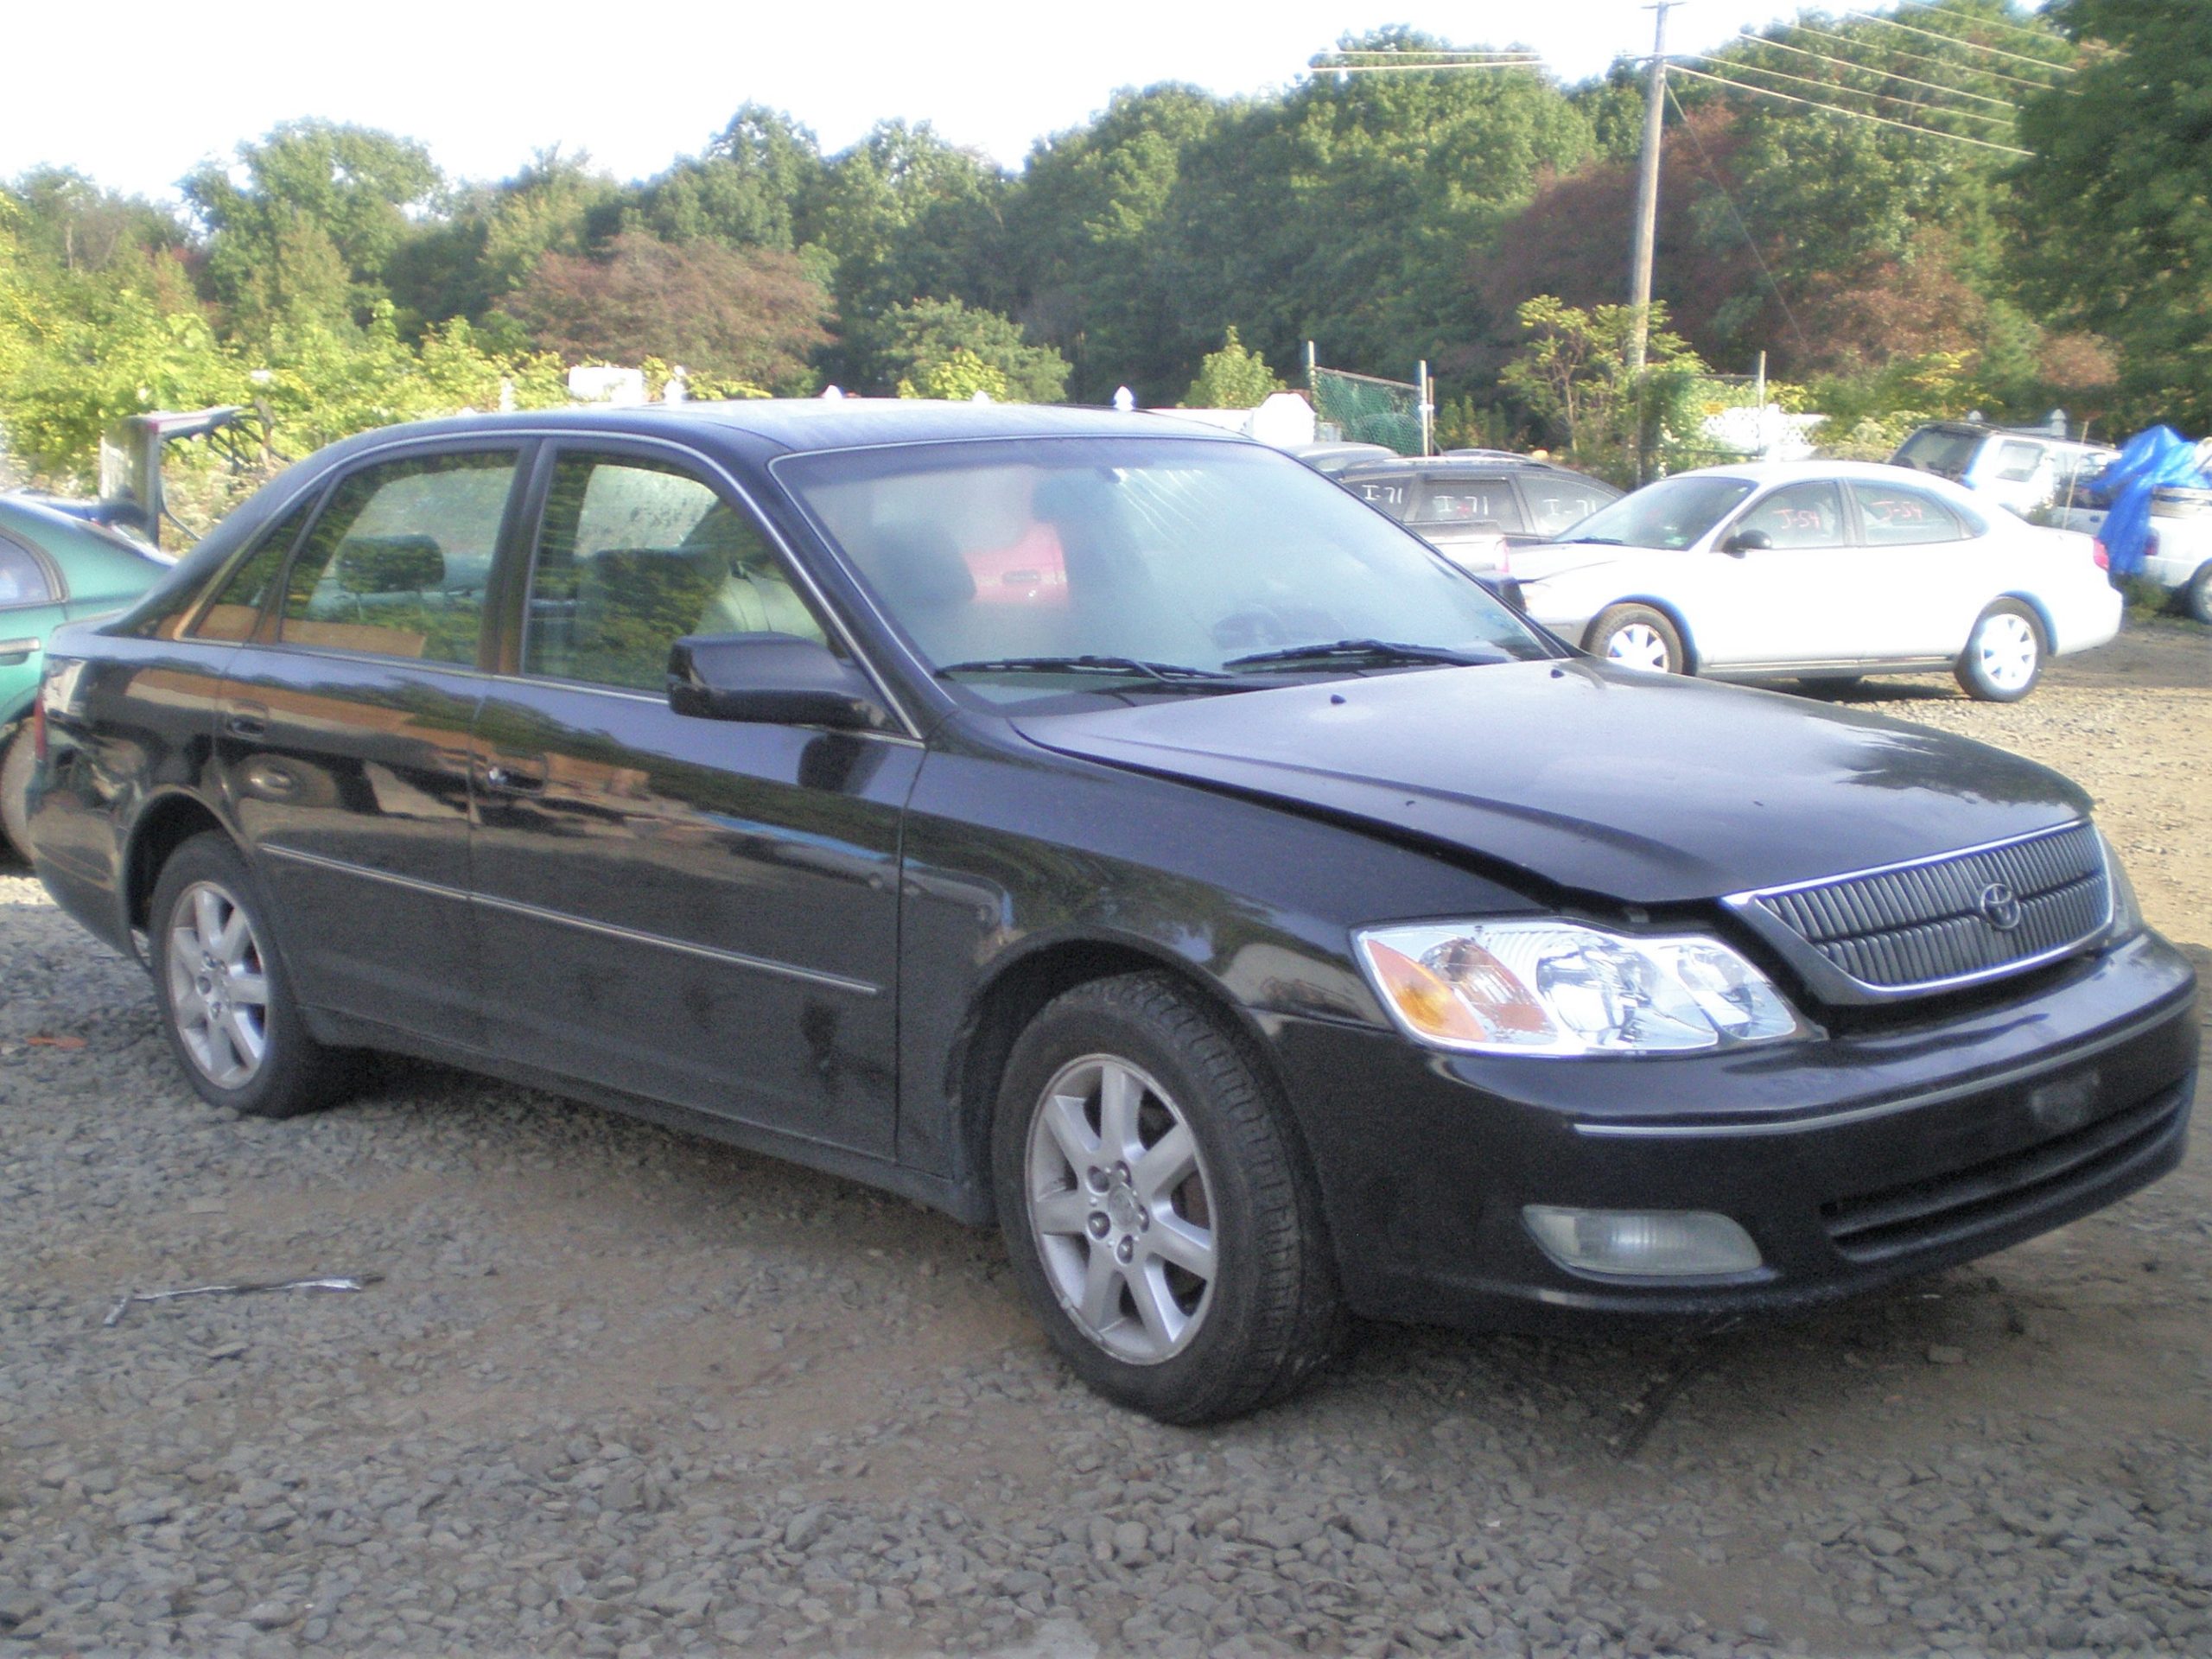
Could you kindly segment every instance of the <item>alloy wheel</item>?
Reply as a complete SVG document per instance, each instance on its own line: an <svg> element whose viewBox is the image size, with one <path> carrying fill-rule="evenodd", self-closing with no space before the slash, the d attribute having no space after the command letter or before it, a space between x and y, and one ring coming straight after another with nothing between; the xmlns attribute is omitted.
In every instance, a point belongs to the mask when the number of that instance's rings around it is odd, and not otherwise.
<svg viewBox="0 0 2212 1659"><path fill-rule="evenodd" d="M1085 1336L1113 1357L1137 1364L1156 1364L1183 1351L1198 1334L1209 1312L1217 1268L1212 1205L1205 1163L1182 1109L1153 1077L1123 1059L1096 1053L1071 1060L1051 1079L1032 1114L1025 1164L1027 1219L1039 1258L1058 1302Z"/></svg>
<svg viewBox="0 0 2212 1659"><path fill-rule="evenodd" d="M210 1082L225 1090L242 1089L256 1077L268 1052L269 983L262 948L246 912L232 894L213 882L200 881L185 889L172 909L166 957L168 999L177 1033L194 1064Z"/></svg>

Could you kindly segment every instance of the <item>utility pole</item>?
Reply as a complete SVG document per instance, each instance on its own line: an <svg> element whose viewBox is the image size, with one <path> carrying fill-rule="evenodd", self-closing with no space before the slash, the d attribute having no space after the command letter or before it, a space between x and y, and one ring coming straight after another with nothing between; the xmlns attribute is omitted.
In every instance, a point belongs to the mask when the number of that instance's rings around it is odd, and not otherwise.
<svg viewBox="0 0 2212 1659"><path fill-rule="evenodd" d="M1661 0L1645 8L1656 13L1655 40L1650 64L1639 181L1631 284L1631 302L1635 309L1634 330L1630 345L1628 367L1631 376L1640 377L1645 364L1652 286L1662 138L1666 93L1666 64L1664 41L1667 13L1682 0Z"/></svg>

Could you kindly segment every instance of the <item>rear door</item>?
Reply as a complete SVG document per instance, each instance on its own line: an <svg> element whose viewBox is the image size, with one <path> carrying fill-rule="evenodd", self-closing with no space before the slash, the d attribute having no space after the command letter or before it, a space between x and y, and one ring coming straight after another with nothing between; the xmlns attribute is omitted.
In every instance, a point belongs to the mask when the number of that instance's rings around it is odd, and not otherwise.
<svg viewBox="0 0 2212 1659"><path fill-rule="evenodd" d="M1861 585L1889 655L1899 658L1948 658L1962 649L1975 617L2012 577L2002 570L1990 544L1952 506L1910 482L1853 480L1848 486L1858 514L1864 545L1859 556Z"/></svg>
<svg viewBox="0 0 2212 1659"><path fill-rule="evenodd" d="M816 601L760 522L714 467L683 453L607 440L551 446L541 464L527 588L516 603L504 667L475 724L481 815L474 858L488 1026L493 1047L524 1063L878 1157L893 1153L899 845L901 814L923 752L911 738L677 716L667 705L669 646L684 634L772 631L836 643Z"/></svg>
<svg viewBox="0 0 2212 1659"><path fill-rule="evenodd" d="M469 894L469 731L487 680L480 667L486 588L512 505L526 447L512 441L423 448L365 461L335 480L272 595L264 596L240 570L241 591L219 596L208 620L245 640L230 660L218 708L216 755L220 778L276 903L278 935L304 1001L358 1017L474 1046L481 1038Z"/></svg>

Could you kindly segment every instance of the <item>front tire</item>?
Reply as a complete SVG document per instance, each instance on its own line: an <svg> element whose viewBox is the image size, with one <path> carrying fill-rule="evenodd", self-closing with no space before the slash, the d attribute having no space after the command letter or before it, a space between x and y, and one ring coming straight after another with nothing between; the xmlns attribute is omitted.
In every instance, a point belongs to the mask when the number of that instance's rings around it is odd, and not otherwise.
<svg viewBox="0 0 2212 1659"><path fill-rule="evenodd" d="M2041 622L2031 609L2018 601L2007 600L1992 604L1977 620L1955 666L1955 677L1963 691L1976 700L2010 703L2027 696L2039 681L2048 651Z"/></svg>
<svg viewBox="0 0 2212 1659"><path fill-rule="evenodd" d="M1082 984L1048 1004L1017 1040L1005 1071L993 1126L993 1177L998 1211L1017 1280L1054 1345L1084 1382L1102 1395L1165 1421L1192 1424L1237 1416L1287 1395L1337 1350L1344 1328L1340 1299L1313 1183L1289 1134L1286 1109L1241 1034L1179 982L1163 973L1141 973Z"/></svg>
<svg viewBox="0 0 2212 1659"><path fill-rule="evenodd" d="M164 1033L194 1090L211 1103L259 1117L284 1118L330 1103L352 1081L346 1056L318 1045L307 1031L270 932L267 906L251 870L226 836L208 831L182 842L165 863L151 898L149 950Z"/></svg>
<svg viewBox="0 0 2212 1659"><path fill-rule="evenodd" d="M30 721L22 721L0 753L0 826L8 842L27 865L32 858L28 827L29 785L36 758L32 741Z"/></svg>
<svg viewBox="0 0 2212 1659"><path fill-rule="evenodd" d="M1623 667L1647 672L1688 674L1688 655L1681 634L1669 617L1652 607L1626 603L1607 608L1592 621L1586 639L1586 648L1593 655Z"/></svg>

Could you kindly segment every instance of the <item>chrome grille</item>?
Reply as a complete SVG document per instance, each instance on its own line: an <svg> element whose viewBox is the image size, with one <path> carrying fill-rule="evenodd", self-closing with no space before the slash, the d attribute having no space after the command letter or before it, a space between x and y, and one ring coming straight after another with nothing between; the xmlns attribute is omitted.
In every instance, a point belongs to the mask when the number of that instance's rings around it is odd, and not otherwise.
<svg viewBox="0 0 2212 1659"><path fill-rule="evenodd" d="M1742 915L1820 982L1839 976L1849 986L1879 997L1908 995L1993 977L2064 954L2092 939L2109 921L2111 899L2104 860L2094 830L2083 823L2012 842L1813 884L1739 895L1731 901Z"/></svg>

